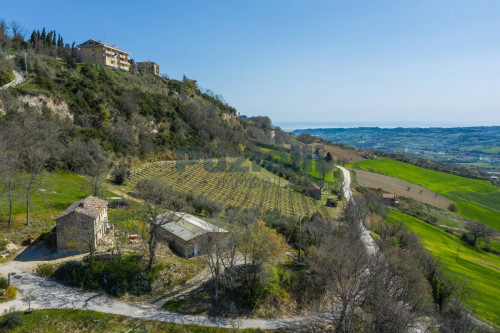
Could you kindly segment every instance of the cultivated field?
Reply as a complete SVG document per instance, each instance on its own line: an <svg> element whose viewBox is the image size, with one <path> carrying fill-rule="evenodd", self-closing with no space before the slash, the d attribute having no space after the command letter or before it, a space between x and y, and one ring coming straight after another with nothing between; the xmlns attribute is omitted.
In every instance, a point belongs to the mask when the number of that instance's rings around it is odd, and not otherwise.
<svg viewBox="0 0 500 333"><path fill-rule="evenodd" d="M403 196L411 198L424 203L432 205L439 208L447 208L452 201L424 187L420 186L392 177L360 170L355 170L357 182L360 186L377 189L379 188L387 192L394 193L398 196Z"/></svg>
<svg viewBox="0 0 500 333"><path fill-rule="evenodd" d="M483 223L500 231L500 211L487 206L496 207L495 198L499 197L500 189L487 181L462 177L427 169L386 158L382 158L375 160L367 160L350 163L350 167L384 174L425 187L442 195L454 201L459 209L459 214ZM462 195L457 197L457 192Z"/></svg>
<svg viewBox="0 0 500 333"><path fill-rule="evenodd" d="M473 310L480 316L500 325L500 298L497 296L500 295L500 257L477 249L467 245L454 236L445 232L438 228L408 215L395 211L390 212L388 223L398 223L402 220L407 227L419 237L422 243L431 254L445 264L448 271L463 274L467 279L471 289L471 295L465 299L465 304Z"/></svg>
<svg viewBox="0 0 500 333"><path fill-rule="evenodd" d="M317 146L322 147L325 152L325 154L329 151L334 160L342 159L348 162L358 162L364 160L364 159L357 151L353 150L345 149L329 145L319 144L314 143L316 144L311 144L313 152L315 150Z"/></svg>
<svg viewBox="0 0 500 333"><path fill-rule="evenodd" d="M323 215L331 215L333 211L329 208L320 205L312 198L305 196L286 187L287 182L277 176L269 173L262 168L258 171L253 171L248 161L235 168L231 165L217 165L216 162L204 165L203 162L183 161L163 161L143 165L140 169L133 170L130 179L126 184L131 189L142 179L161 179L178 191L200 194L225 206L234 206L244 209L257 209L262 212L269 210L276 210L286 216L309 216L317 212Z"/></svg>

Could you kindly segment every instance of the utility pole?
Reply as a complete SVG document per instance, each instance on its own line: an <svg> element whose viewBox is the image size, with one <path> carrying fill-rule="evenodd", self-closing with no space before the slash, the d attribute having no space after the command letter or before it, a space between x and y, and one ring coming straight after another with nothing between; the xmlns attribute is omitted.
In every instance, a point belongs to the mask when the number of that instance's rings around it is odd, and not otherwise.
<svg viewBox="0 0 500 333"><path fill-rule="evenodd" d="M301 217L299 214L299 248L298 261L301 262Z"/></svg>
<svg viewBox="0 0 500 333"><path fill-rule="evenodd" d="M25 73L26 77L28 76L27 67L27 53L26 51L24 52L25 58Z"/></svg>

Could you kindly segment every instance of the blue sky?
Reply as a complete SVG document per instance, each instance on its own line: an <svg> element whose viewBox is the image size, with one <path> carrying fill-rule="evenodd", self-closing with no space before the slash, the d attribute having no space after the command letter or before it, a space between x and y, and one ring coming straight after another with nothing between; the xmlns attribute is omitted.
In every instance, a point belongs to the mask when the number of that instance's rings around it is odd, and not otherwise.
<svg viewBox="0 0 500 333"><path fill-rule="evenodd" d="M34 29L56 29L67 41L82 42L91 38L106 41L132 53L131 57L137 61L152 60L160 64L161 72L179 80L183 74L198 80L200 86L221 94L244 115L268 115L276 122L359 122L375 124L386 121L500 125L500 1L425 0L363 1L350 0L338 1L255 0L199 1L44 1L0 1L0 17L9 22L15 20L24 26L28 34Z"/></svg>

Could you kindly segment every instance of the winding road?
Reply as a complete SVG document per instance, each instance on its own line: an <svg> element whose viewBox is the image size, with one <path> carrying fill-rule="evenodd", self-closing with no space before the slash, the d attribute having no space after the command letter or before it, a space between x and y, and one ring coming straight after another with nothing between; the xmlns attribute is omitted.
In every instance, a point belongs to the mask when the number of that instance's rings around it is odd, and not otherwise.
<svg viewBox="0 0 500 333"><path fill-rule="evenodd" d="M375 256L378 252L378 247L368 231L363 224L362 221L359 221L361 231L361 235L360 237L362 241L366 248L367 252L370 256ZM336 167L340 169L343 173L344 177L343 185L343 189L344 195L347 201L353 200L351 188L350 183L351 185L351 176L349 171L345 168L341 166L336 165Z"/></svg>
<svg viewBox="0 0 500 333"><path fill-rule="evenodd" d="M25 78L21 73L14 69L13 71L15 76L15 79L11 82L4 85L0 87L0 90L8 89L8 88L16 86L22 84L25 80Z"/></svg>
<svg viewBox="0 0 500 333"><path fill-rule="evenodd" d="M29 265L22 252L17 258L5 264L0 264L0 275L6 275L13 272L17 274L12 279L12 284L22 292L32 291L37 297L36 301L32 302L34 309L73 309L90 310L150 320L181 324L197 325L210 327L241 328L257 328L274 330L279 329L294 328L311 318L305 317L299 317L279 319L238 319L189 315L170 312L159 309L153 305L136 305L111 298L104 294L89 292L63 285L59 283L28 272L28 266L33 268L33 264ZM362 240L371 256L376 254L378 250L376 245L369 233L360 221L362 232ZM347 200L352 200L352 194L350 186L351 181L349 171L342 167L338 166L344 173L343 191ZM12 307L23 310L27 306L19 299L0 304L0 313Z"/></svg>

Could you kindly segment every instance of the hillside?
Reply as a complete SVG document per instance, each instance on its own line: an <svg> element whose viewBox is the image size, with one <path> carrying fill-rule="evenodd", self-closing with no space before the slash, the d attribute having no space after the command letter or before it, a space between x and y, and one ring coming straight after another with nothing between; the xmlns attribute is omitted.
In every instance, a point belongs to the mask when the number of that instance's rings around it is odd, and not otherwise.
<svg viewBox="0 0 500 333"><path fill-rule="evenodd" d="M500 138L500 127L495 125L490 127L465 127L443 128L438 127L428 128L385 128L371 127L349 128L329 128L296 130L295 133L309 133L335 142L347 144L360 148L390 152L404 152L417 158L423 158L444 163L499 171L500 165L500 150L497 145Z"/></svg>
<svg viewBox="0 0 500 333"><path fill-rule="evenodd" d="M427 169L386 158L381 158L376 160L366 160L349 164L354 168L379 173L397 178L418 185L425 187L442 195L455 202L459 213L464 216L486 224L500 231L500 215L495 198L499 198L500 192L498 188L487 181L467 178Z"/></svg>
<svg viewBox="0 0 500 333"><path fill-rule="evenodd" d="M463 275L467 280L471 287L470 295L465 299L465 303L480 316L488 319L498 325L500 318L497 310L500 306L499 299L491 296L500 294L500 258L467 245L462 242L457 238L429 224L405 214L395 211L390 212L388 223L392 224L396 224L402 221L409 229L417 235L426 248L434 256L442 261L448 271Z"/></svg>

